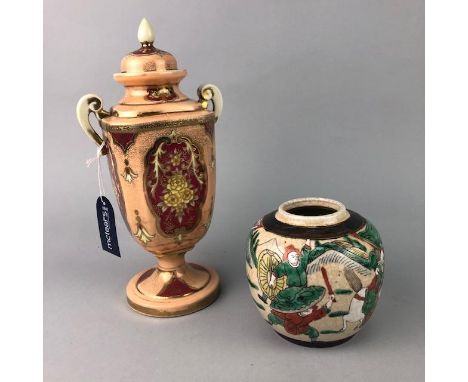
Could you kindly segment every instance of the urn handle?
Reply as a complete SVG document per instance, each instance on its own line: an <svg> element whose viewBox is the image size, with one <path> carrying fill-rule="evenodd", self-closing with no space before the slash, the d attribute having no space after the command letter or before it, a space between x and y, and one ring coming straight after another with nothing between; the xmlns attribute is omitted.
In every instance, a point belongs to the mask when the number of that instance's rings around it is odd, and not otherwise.
<svg viewBox="0 0 468 382"><path fill-rule="evenodd" d="M218 87L212 84L200 85L197 91L198 92L199 100L205 110L208 106L208 101L212 100L211 101L213 105L213 111L216 119L218 119L221 115L223 107L223 100L222 95Z"/></svg>
<svg viewBox="0 0 468 382"><path fill-rule="evenodd" d="M76 111L77 118L80 125L83 130L98 146L102 145L103 141L102 137L95 131L91 124L89 120L89 114L94 113L98 121L105 117L110 115L109 112L105 111L102 105L103 103L101 98L96 95L92 94L87 94L80 98L77 104ZM103 155L106 153L103 151Z"/></svg>

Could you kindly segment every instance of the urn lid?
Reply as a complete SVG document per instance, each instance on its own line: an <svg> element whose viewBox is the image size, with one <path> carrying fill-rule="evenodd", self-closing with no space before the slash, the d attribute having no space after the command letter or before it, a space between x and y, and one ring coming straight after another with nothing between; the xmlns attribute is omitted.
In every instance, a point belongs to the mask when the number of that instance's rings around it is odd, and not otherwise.
<svg viewBox="0 0 468 382"><path fill-rule="evenodd" d="M143 18L140 23L137 36L141 47L125 56L121 61L121 72L115 75L116 80L123 83L129 83L124 79L134 78L144 73L149 73L153 76L164 76L169 71L178 71L177 62L174 56L170 53L154 47L155 34L153 28L146 18ZM186 71L182 70L180 74L186 75Z"/></svg>
<svg viewBox="0 0 468 382"><path fill-rule="evenodd" d="M146 18L143 18L139 26L137 35L140 47L125 56L121 61L121 72L114 74L114 79L125 87L125 93L118 105L112 107L109 116L101 120L101 126L107 130L132 130L137 125L153 123L153 126L164 125L165 121L172 124L177 124L179 120L192 119L203 123L215 119L214 113L207 109L207 102L198 102L187 97L179 88L179 83L187 74L186 69L179 69L175 57L171 54L154 46L155 36L154 30Z"/></svg>

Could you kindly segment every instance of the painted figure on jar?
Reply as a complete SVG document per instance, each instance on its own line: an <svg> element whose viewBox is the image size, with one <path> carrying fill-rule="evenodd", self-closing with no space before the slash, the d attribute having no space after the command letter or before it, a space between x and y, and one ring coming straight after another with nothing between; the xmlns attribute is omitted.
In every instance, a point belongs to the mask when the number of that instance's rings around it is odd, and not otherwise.
<svg viewBox="0 0 468 382"><path fill-rule="evenodd" d="M296 335L303 334L307 335L312 341L319 336L319 332L310 323L318 320L327 315L330 311L331 306L334 300L334 295L331 295L328 301L323 305L319 307L318 304L323 298L325 294L325 288L321 286L307 286L307 266L319 256L329 249L325 246L317 246L312 250L310 246L310 241L308 240L301 250L299 256L299 251L292 245L286 246L283 256L283 261L276 266L272 271L269 283L273 287L278 278L286 277L286 288L281 290L273 299L270 306L272 310L268 318L272 324L282 325L288 333Z"/></svg>
<svg viewBox="0 0 468 382"><path fill-rule="evenodd" d="M383 280L383 251L380 251L380 260L374 271L375 272L374 276L368 286L364 287L360 279L351 269L345 268L344 273L345 277L355 294L354 295L351 301L348 313L343 316L343 325L341 331L345 331L348 327L348 323L360 323L353 330L357 330L369 320L377 304Z"/></svg>

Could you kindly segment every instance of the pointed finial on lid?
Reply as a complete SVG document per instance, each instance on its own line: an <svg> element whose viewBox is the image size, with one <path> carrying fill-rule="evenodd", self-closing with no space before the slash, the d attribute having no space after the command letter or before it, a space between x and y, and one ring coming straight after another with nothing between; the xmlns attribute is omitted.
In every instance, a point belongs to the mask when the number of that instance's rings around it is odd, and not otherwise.
<svg viewBox="0 0 468 382"><path fill-rule="evenodd" d="M141 44L149 43L151 44L154 42L155 36L153 29L151 25L146 18L143 18L140 23L138 31L138 39Z"/></svg>

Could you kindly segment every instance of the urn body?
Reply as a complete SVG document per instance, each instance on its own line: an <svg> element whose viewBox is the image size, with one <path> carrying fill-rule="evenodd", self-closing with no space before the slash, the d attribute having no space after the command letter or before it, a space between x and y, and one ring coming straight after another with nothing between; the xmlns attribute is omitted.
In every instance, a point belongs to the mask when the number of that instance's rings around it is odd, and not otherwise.
<svg viewBox="0 0 468 382"><path fill-rule="evenodd" d="M116 131L102 123L108 151L107 158L115 192L122 215L134 239L147 250L161 257L187 252L203 237L209 226L214 205L215 187L215 161L214 118L188 122L187 126L165 126L154 128L140 125L129 132Z"/></svg>

